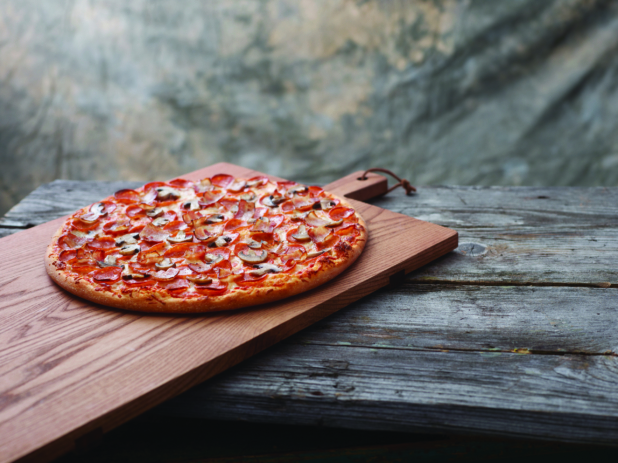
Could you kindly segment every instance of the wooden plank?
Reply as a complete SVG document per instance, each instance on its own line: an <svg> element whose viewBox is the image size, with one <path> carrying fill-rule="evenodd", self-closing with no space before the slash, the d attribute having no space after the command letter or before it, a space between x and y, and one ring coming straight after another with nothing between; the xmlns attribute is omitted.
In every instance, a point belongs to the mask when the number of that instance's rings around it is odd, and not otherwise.
<svg viewBox="0 0 618 463"><path fill-rule="evenodd" d="M615 386L618 380L618 359L614 356L556 355L528 355L494 352L432 352L349 345L328 346L294 343L277 346L277 355L263 354L159 407L156 411L161 414L230 420L397 431L501 435L516 437L614 445L618 442L618 394Z"/></svg>
<svg viewBox="0 0 618 463"><path fill-rule="evenodd" d="M277 303L248 310L194 317L151 316L106 309L71 296L50 282L40 261L49 239L63 219L56 220L4 238L0 242L0 362L3 405L0 411L0 455L6 462L39 449L34 456L49 460L73 447L75 439L93 432L106 431L275 343L388 283L393 273L417 268L456 246L456 232L359 202L351 201L368 223L370 239L359 261L338 278L316 290ZM184 177L197 178L223 172L248 177L257 173L226 164L219 164ZM398 247L401 238L411 244L403 251Z"/></svg>
<svg viewBox="0 0 618 463"><path fill-rule="evenodd" d="M333 315L209 383L197 387L158 408L156 413L216 419L238 419L296 424L318 424L369 429L488 433L535 438L536 433L545 438L569 441L605 443L618 442L618 394L615 386L618 379L618 328L616 290L593 288L558 288L421 285L410 282L393 289L382 290Z"/></svg>

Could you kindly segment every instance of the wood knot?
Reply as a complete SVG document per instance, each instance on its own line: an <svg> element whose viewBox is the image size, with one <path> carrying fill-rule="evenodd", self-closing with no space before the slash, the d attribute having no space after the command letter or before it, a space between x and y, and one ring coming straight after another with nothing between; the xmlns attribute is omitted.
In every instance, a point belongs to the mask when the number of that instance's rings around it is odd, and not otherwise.
<svg viewBox="0 0 618 463"><path fill-rule="evenodd" d="M461 243L454 251L464 256L475 257L482 256L487 253L487 246L477 243Z"/></svg>

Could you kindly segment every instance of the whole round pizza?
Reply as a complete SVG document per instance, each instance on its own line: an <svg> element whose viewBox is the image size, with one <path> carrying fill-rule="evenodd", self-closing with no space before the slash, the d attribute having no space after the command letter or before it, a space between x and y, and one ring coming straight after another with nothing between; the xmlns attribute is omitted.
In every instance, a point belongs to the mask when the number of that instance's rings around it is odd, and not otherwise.
<svg viewBox="0 0 618 463"><path fill-rule="evenodd" d="M125 189L70 216L53 237L45 256L46 268L51 278L68 291L89 300L112 307L146 312L189 313L226 310L271 302L309 290L337 276L358 258L367 240L367 230L363 219L346 201L315 186L307 186L287 181L277 182L263 176L246 179L221 174L195 182L183 179L149 183L135 190Z"/></svg>

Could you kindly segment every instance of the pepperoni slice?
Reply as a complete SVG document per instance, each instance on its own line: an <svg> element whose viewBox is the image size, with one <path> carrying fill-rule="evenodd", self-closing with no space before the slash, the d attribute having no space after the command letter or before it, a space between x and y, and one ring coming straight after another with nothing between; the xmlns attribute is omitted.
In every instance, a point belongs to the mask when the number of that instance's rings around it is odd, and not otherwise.
<svg viewBox="0 0 618 463"><path fill-rule="evenodd" d="M65 250L60 253L58 259L61 261L65 262L71 260L75 258L77 254L75 250Z"/></svg>
<svg viewBox="0 0 618 463"><path fill-rule="evenodd" d="M171 185L178 188L192 188L194 184L193 182L185 179L179 178L167 182Z"/></svg>
<svg viewBox="0 0 618 463"><path fill-rule="evenodd" d="M245 221L238 219L233 219L229 221L225 225L224 229L227 231L232 231L243 227L247 227L248 225Z"/></svg>
<svg viewBox="0 0 618 463"><path fill-rule="evenodd" d="M88 275L96 271L100 270L99 268L92 265L73 265L71 269L74 272L83 275Z"/></svg>
<svg viewBox="0 0 618 463"><path fill-rule="evenodd" d="M329 215L331 219L336 221L339 220L347 218L353 215L354 215L355 211L353 209L344 207L342 206L337 206L328 212Z"/></svg>
<svg viewBox="0 0 618 463"><path fill-rule="evenodd" d="M93 276L94 280L102 282L111 282L119 280L121 276L122 269L115 267L106 267L95 272Z"/></svg>
<svg viewBox="0 0 618 463"><path fill-rule="evenodd" d="M280 209L284 212L288 213L292 212L295 208L294 204L292 200L288 200L280 204Z"/></svg>
<svg viewBox="0 0 618 463"><path fill-rule="evenodd" d="M99 236L89 243L88 247L99 250L106 250L115 247L115 242L114 238L110 237L103 236Z"/></svg>
<svg viewBox="0 0 618 463"><path fill-rule="evenodd" d="M311 186L307 188L311 197L316 198L323 196L324 192L324 191L321 187L317 186Z"/></svg>
<svg viewBox="0 0 618 463"><path fill-rule="evenodd" d="M144 185L143 190L145 192L147 192L156 188L165 186L168 185L164 182L159 182L161 181L157 182L151 182ZM156 193L155 196L156 198Z"/></svg>
<svg viewBox="0 0 618 463"><path fill-rule="evenodd" d="M91 208L92 211L92 207L97 207L98 210L100 215L103 215L112 213L117 207L117 206L114 202L108 201L101 201L101 202L94 204Z"/></svg>
<svg viewBox="0 0 618 463"><path fill-rule="evenodd" d="M234 182L234 177L227 174L220 174L213 176L211 179L212 184L213 184L222 188L226 188Z"/></svg>
<svg viewBox="0 0 618 463"><path fill-rule="evenodd" d="M195 285L194 287L198 292L203 293L214 296L221 295L225 293L228 288L228 284L219 280L213 280L213 282L207 285Z"/></svg>
<svg viewBox="0 0 618 463"><path fill-rule="evenodd" d="M292 200L293 208L302 212L310 210L316 202L316 199L314 199L309 196L295 196Z"/></svg>
<svg viewBox="0 0 618 463"><path fill-rule="evenodd" d="M115 192L114 196L118 202L129 204L137 202L140 200L140 196L138 192L134 190L130 189L125 189Z"/></svg>
<svg viewBox="0 0 618 463"><path fill-rule="evenodd" d="M167 249L163 255L166 257L177 258L183 257L187 251L189 251L194 245L191 243L179 243Z"/></svg>
<svg viewBox="0 0 618 463"><path fill-rule="evenodd" d="M98 227L100 222L97 220L93 223L89 224L82 221L78 219L73 219L72 222L72 227L77 230L85 232L88 231L92 230Z"/></svg>
<svg viewBox="0 0 618 463"><path fill-rule="evenodd" d="M189 263L188 266L191 270L197 273L206 273L212 269L212 266L206 264L202 262L199 262L195 263Z"/></svg>
<svg viewBox="0 0 618 463"><path fill-rule="evenodd" d="M144 265L137 262L132 262L128 264L131 271L131 272L138 273L145 275L151 274L154 273L153 268L149 266Z"/></svg>
<svg viewBox="0 0 618 463"><path fill-rule="evenodd" d="M109 234L115 235L128 233L131 225L131 221L124 219L119 220L113 220L106 223L103 227L104 231Z"/></svg>
<svg viewBox="0 0 618 463"><path fill-rule="evenodd" d="M346 235L358 236L360 233L357 228L358 227L354 224L350 224L352 225L345 226L335 231L336 234L341 236Z"/></svg>
<svg viewBox="0 0 618 463"><path fill-rule="evenodd" d="M151 279L145 278L147 279L131 279L123 280L124 283L127 284L132 287L144 287L151 286L155 285L156 281Z"/></svg>

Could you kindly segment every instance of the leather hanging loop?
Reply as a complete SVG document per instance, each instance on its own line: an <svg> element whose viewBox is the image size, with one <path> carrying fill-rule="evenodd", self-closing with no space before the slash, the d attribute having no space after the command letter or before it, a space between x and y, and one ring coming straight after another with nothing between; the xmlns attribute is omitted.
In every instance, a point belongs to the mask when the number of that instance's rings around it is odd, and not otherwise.
<svg viewBox="0 0 618 463"><path fill-rule="evenodd" d="M366 180L368 172L378 172L385 173L391 176L400 182L389 188L385 194L389 193L400 186L403 187L407 195L411 195L412 193L417 191L415 187L411 185L409 181L401 178L391 171L387 169L381 168L371 168L366 170L361 177L361 180Z"/></svg>

